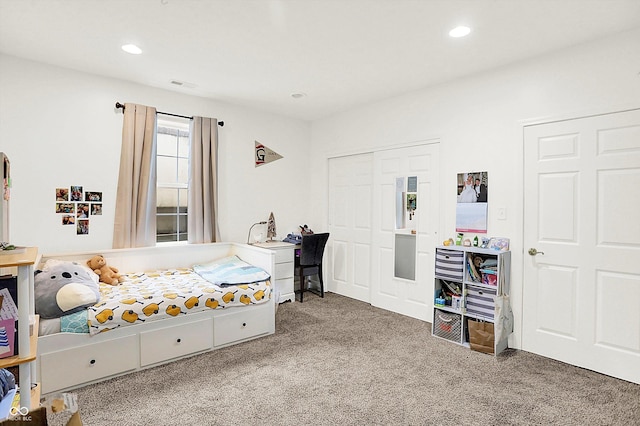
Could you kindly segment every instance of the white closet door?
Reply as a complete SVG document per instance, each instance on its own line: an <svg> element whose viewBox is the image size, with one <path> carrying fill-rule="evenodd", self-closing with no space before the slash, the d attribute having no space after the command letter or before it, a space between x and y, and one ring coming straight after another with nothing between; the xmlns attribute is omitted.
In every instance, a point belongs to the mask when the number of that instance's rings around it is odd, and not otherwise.
<svg viewBox="0 0 640 426"><path fill-rule="evenodd" d="M325 284L329 291L370 303L371 271L371 243L372 193L373 179L372 175L373 154L362 154L329 159L329 227L330 237L329 241L330 253L328 266L329 276L325 278Z"/></svg>
<svg viewBox="0 0 640 426"><path fill-rule="evenodd" d="M439 224L439 143L434 143L403 148L391 149L374 153L372 242L371 303L375 306L427 321L431 321L433 297L434 248L437 244ZM415 280L408 280L394 277L394 264L395 237L398 232L395 219L396 178L416 176L418 184L416 220L416 265Z"/></svg>
<svg viewBox="0 0 640 426"><path fill-rule="evenodd" d="M524 236L523 334L522 349L535 353L640 384L640 218L640 110L630 111L525 127L524 134L525 173ZM545 254L527 254L530 248Z"/></svg>

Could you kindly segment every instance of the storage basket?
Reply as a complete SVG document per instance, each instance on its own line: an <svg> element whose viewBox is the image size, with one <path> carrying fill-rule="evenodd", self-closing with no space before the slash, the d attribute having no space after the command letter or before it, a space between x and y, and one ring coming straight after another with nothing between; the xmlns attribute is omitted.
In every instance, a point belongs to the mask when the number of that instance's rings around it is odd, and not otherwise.
<svg viewBox="0 0 640 426"><path fill-rule="evenodd" d="M446 312L436 309L434 313L433 329L432 332L434 336L440 337L457 343L461 343L461 315Z"/></svg>
<svg viewBox="0 0 640 426"><path fill-rule="evenodd" d="M481 316L481 317L493 320L495 315L495 300L497 292L497 289L490 289L468 285L467 290L465 303L466 313Z"/></svg>
<svg viewBox="0 0 640 426"><path fill-rule="evenodd" d="M440 249L436 249L435 268L435 277L453 280L462 281L464 269L464 252L458 250Z"/></svg>

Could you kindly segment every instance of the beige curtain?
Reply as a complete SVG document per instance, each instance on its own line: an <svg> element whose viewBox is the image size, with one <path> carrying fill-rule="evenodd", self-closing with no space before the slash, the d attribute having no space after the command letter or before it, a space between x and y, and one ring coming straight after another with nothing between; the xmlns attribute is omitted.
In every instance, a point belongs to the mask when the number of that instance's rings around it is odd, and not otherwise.
<svg viewBox="0 0 640 426"><path fill-rule="evenodd" d="M220 241L217 223L218 207L217 172L217 156L218 137L217 118L193 117L190 134L191 139L190 150L188 215L188 243L204 243Z"/></svg>
<svg viewBox="0 0 640 426"><path fill-rule="evenodd" d="M116 202L113 242L113 248L123 248L153 246L156 244L156 108L141 105L126 103L124 110L121 157Z"/></svg>

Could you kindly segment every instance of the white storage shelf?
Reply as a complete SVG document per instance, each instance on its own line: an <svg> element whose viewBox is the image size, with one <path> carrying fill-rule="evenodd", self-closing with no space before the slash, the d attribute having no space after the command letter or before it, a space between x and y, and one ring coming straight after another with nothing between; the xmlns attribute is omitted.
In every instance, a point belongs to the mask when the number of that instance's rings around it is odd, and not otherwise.
<svg viewBox="0 0 640 426"><path fill-rule="evenodd" d="M509 295L510 279L510 252L463 246L444 246L436 248L436 266L434 284L434 311L432 327L432 335L469 347L468 319L494 323L495 313L495 299L498 294ZM507 348L507 335L502 340L494 342L494 355ZM442 289L448 294L444 305L438 304Z"/></svg>

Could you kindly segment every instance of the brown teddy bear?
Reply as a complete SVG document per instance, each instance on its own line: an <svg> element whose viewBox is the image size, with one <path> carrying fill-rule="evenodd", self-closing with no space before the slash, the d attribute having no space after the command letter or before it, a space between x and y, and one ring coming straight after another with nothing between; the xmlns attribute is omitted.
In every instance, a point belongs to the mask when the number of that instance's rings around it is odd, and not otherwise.
<svg viewBox="0 0 640 426"><path fill-rule="evenodd" d="M99 281L108 284L113 285L117 285L124 281L124 277L118 273L118 269L107 265L106 261L102 255L96 255L87 261L87 265L99 276Z"/></svg>

